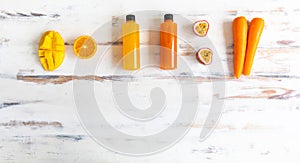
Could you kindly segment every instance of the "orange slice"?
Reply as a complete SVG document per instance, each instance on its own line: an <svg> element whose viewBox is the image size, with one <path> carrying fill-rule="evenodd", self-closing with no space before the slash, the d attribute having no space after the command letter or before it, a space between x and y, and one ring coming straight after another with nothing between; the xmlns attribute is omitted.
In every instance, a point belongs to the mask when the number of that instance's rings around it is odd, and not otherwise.
<svg viewBox="0 0 300 163"><path fill-rule="evenodd" d="M92 37L88 36L81 36L77 38L74 44L73 48L75 55L82 59L87 59L93 57L97 50L97 44L95 40Z"/></svg>

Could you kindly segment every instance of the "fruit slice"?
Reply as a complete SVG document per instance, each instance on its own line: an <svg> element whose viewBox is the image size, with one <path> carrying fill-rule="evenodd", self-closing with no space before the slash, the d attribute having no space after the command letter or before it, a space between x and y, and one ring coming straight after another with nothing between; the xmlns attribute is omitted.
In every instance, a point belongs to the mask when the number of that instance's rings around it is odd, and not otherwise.
<svg viewBox="0 0 300 163"><path fill-rule="evenodd" d="M52 71L58 68L62 63L64 59L65 53L64 41L59 33L54 31L48 31L46 32L45 32L40 41L38 52L38 53L40 60L41 63L44 69L48 71Z"/></svg>
<svg viewBox="0 0 300 163"><path fill-rule="evenodd" d="M82 59L87 59L93 57L97 50L97 44L95 40L92 37L88 36L81 36L77 38L74 44L73 48L75 55Z"/></svg>
<svg viewBox="0 0 300 163"><path fill-rule="evenodd" d="M197 53L196 56L199 62L205 65L207 65L211 64L212 60L213 52L208 48L202 48L204 49L200 49Z"/></svg>
<svg viewBox="0 0 300 163"><path fill-rule="evenodd" d="M200 21L196 21L193 26L193 30L195 34L201 37L203 37L207 35L209 28L209 23L205 20L198 20Z"/></svg>

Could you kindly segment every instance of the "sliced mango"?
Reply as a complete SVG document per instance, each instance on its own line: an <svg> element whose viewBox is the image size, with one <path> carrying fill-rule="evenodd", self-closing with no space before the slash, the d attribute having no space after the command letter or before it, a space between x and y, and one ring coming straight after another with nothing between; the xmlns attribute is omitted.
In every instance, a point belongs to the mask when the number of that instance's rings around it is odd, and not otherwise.
<svg viewBox="0 0 300 163"><path fill-rule="evenodd" d="M40 60L40 62L43 67L46 71L52 71L58 68L63 62L65 55L65 50L64 41L59 33L54 31L49 31L45 32L40 41L38 53Z"/></svg>

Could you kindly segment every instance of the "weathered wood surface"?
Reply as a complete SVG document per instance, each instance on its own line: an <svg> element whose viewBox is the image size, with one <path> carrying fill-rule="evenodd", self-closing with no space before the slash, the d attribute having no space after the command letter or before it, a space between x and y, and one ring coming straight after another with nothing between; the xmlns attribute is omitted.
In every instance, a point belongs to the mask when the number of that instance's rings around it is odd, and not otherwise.
<svg viewBox="0 0 300 163"><path fill-rule="evenodd" d="M0 99L0 162L96 162L111 163L120 162L129 163L143 162L147 163L158 162L186 162L190 163L203 162L295 162L299 161L298 154L300 143L298 139L300 135L299 131L300 81L300 21L298 21L300 9L296 2L291 0L283 1L274 0L258 1L242 1L234 0L229 2L216 0L210 1L174 1L166 7L160 0L144 1L98 1L94 0L86 1L75 0L71 1L27 1L6 0L0 2L0 82L1 86ZM145 157L132 157L120 155L106 150L93 141L84 130L81 125L76 112L73 96L73 80L95 80L99 95L107 93L112 81L125 81L134 79L135 84L131 87L134 91L132 97L138 97L136 105L141 106L148 105L147 101L150 88L160 85L170 91L176 86L172 78L164 76L160 70L142 73L137 76L132 76L126 72L119 74L114 74L115 60L120 60L121 43L113 43L112 37L104 37L97 40L99 49L106 49L112 46L113 52L108 49L105 61L97 74L75 75L74 71L76 59L72 52L72 44L77 36L84 34L91 34L104 23L112 20L113 17L140 10L162 10L182 15L192 20L207 19L211 26L208 36L215 46L226 72L208 72L204 66L199 65L195 59L193 49L184 42L180 42L179 53L190 65L195 75L192 79L184 71L175 75L180 80L193 80L198 83L201 113L185 138L173 147L161 153ZM265 18L266 27L261 40L251 76L237 80L232 77L232 35L230 23L234 17L240 15L245 15L249 20L256 16ZM41 34L48 29L54 29L60 32L65 40L67 49L67 54L63 64L56 72L45 72L39 63L36 51ZM223 114L215 130L209 138L203 142L199 142L199 135L204 122L203 118L207 113L212 95L225 102ZM210 89L211 80L220 81L226 81L226 93L224 97L212 93ZM126 130L136 130L144 127L122 122ZM146 33L142 33L142 46L149 45L149 40ZM110 106L109 101L105 105Z"/></svg>

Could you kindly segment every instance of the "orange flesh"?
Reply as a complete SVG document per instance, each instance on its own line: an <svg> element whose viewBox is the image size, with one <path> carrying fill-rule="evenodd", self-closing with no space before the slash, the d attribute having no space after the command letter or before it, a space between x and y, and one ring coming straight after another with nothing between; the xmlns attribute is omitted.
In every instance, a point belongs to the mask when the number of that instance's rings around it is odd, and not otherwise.
<svg viewBox="0 0 300 163"><path fill-rule="evenodd" d="M90 58L95 54L97 49L97 45L94 39L89 36L82 36L78 38L77 38L74 44L74 52L79 58L86 59Z"/></svg>

